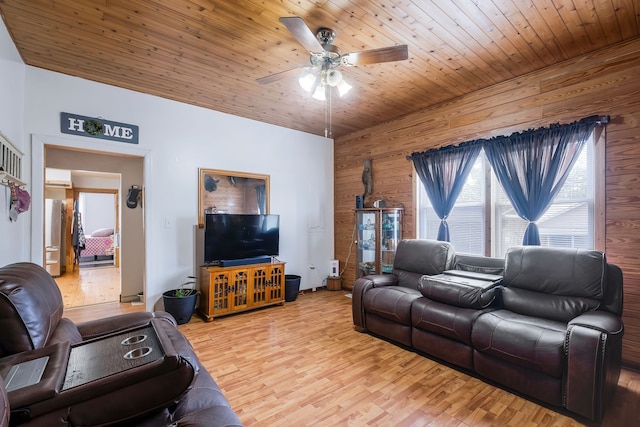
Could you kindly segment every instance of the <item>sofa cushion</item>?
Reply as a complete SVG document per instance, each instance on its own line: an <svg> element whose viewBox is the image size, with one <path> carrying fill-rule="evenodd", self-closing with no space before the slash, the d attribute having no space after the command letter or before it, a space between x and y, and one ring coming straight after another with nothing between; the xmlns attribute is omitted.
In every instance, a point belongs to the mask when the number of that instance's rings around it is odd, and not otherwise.
<svg viewBox="0 0 640 427"><path fill-rule="evenodd" d="M471 346L471 334L473 324L477 317L481 315L483 311L479 310L452 306L435 301L422 297L414 301L411 310L412 327L431 332Z"/></svg>
<svg viewBox="0 0 640 427"><path fill-rule="evenodd" d="M452 267L455 255L453 246L449 243L435 240L417 239L405 239L400 242L397 247L394 260L393 274L398 277L400 286L409 287L417 290L420 278L424 275L434 275L439 274Z"/></svg>
<svg viewBox="0 0 640 427"><path fill-rule="evenodd" d="M504 272L504 258L487 257L479 255L465 254L456 253L454 263L453 269L463 271L474 272L488 274L498 275L502 276Z"/></svg>
<svg viewBox="0 0 640 427"><path fill-rule="evenodd" d="M566 323L583 313L594 310L598 307L598 301L593 299L585 298L560 296L551 294L546 294L522 289L505 287L501 289L501 299L503 307L515 312L525 315L558 321Z"/></svg>
<svg viewBox="0 0 640 427"><path fill-rule="evenodd" d="M413 301L421 297L420 293L416 290L404 287L396 286L390 286L386 287L369 289L364 295L363 303L365 311L369 314L373 314L403 325L411 325L411 306Z"/></svg>
<svg viewBox="0 0 640 427"><path fill-rule="evenodd" d="M475 320L472 330L472 342L475 349L480 352L525 368L545 373L555 377L560 377L563 371L564 363L564 344L566 332L566 324L561 322L523 315L504 310L498 310L484 313Z"/></svg>
<svg viewBox="0 0 640 427"><path fill-rule="evenodd" d="M543 317L566 322L579 314L598 308L603 297L607 269L605 256L601 251L542 247L536 246L511 247L507 252L503 285L509 288L504 290L502 301L504 308L518 313Z"/></svg>
<svg viewBox="0 0 640 427"><path fill-rule="evenodd" d="M594 250L585 250L542 247L538 246L523 246L510 248L506 253L504 280L506 286L557 295L599 299L603 297L606 272L606 261L604 253Z"/></svg>
<svg viewBox="0 0 640 427"><path fill-rule="evenodd" d="M501 276L494 276L496 280L484 280L473 276L479 274L472 272L459 272L461 275L456 272L446 273L433 276L423 276L420 281L419 289L423 296L430 299L458 307L471 308L484 308L490 305L494 300L497 286L500 282Z"/></svg>

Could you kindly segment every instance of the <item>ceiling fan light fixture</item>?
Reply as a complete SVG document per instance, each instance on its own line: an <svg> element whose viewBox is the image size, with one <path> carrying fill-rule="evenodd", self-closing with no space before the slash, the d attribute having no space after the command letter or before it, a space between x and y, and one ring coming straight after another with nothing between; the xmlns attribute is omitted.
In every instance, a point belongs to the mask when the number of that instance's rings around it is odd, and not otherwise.
<svg viewBox="0 0 640 427"><path fill-rule="evenodd" d="M340 98L341 97L342 97L348 93L352 88L352 86L348 84L345 80L341 80L336 86L338 90Z"/></svg>
<svg viewBox="0 0 640 427"><path fill-rule="evenodd" d="M329 86L336 87L342 80L342 74L339 70L331 70L327 71L326 76L326 81Z"/></svg>
<svg viewBox="0 0 640 427"><path fill-rule="evenodd" d="M318 84L312 96L312 98L313 98L320 101L324 101L326 100L325 91L325 87L324 83Z"/></svg>
<svg viewBox="0 0 640 427"><path fill-rule="evenodd" d="M298 79L299 84L305 91L310 92L311 92L316 82L317 76L312 73L307 73L307 74Z"/></svg>
<svg viewBox="0 0 640 427"><path fill-rule="evenodd" d="M340 97L345 96L353 87L343 79L342 73L334 69L341 65L348 66L355 66L398 61L408 59L408 45L400 45L349 53L342 55L341 50L333 44L336 34L332 29L323 27L314 34L301 17L294 16L290 17L280 17L280 21L309 53L310 66L303 67L308 71L304 76L299 74L300 67L257 79L258 83L263 84L270 83L285 77L297 76L300 86L306 91L312 94L313 99L325 102L325 137L333 137L331 108L332 104L332 88L336 88Z"/></svg>

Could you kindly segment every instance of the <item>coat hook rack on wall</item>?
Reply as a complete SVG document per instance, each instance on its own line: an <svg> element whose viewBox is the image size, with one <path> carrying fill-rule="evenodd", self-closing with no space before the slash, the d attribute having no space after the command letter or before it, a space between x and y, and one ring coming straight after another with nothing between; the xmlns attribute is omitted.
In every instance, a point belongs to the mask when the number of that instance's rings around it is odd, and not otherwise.
<svg viewBox="0 0 640 427"><path fill-rule="evenodd" d="M14 177L5 171L0 167L0 184L9 187L11 183L19 187L25 187L26 183Z"/></svg>
<svg viewBox="0 0 640 427"><path fill-rule="evenodd" d="M22 163L23 153L0 131L0 183L3 185L8 187L12 183L19 187L23 187L27 184L21 180L22 174Z"/></svg>

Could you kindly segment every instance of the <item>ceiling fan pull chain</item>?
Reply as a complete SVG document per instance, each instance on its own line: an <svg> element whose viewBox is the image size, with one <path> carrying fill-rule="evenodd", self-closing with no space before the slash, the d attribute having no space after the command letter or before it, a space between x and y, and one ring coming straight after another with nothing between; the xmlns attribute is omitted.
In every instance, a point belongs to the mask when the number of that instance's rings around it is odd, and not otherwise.
<svg viewBox="0 0 640 427"><path fill-rule="evenodd" d="M331 102L331 89L329 85L324 85L326 102L325 117L325 137L327 138L332 137L332 125Z"/></svg>
<svg viewBox="0 0 640 427"><path fill-rule="evenodd" d="M332 130L332 91L330 87L328 89L329 94L328 97L329 101L328 105L329 125L329 137L331 138L333 137Z"/></svg>

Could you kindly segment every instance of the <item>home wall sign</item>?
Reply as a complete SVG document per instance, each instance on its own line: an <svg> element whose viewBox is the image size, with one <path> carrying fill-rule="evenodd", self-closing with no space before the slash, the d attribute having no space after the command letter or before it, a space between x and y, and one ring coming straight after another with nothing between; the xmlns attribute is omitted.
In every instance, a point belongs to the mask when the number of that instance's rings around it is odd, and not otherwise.
<svg viewBox="0 0 640 427"><path fill-rule="evenodd" d="M100 118L95 118L62 112L60 124L62 133L75 135L109 140L134 144L138 144L139 128L135 125L111 121Z"/></svg>

